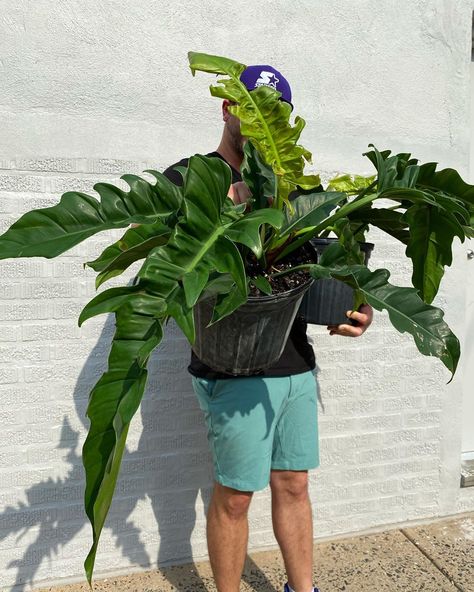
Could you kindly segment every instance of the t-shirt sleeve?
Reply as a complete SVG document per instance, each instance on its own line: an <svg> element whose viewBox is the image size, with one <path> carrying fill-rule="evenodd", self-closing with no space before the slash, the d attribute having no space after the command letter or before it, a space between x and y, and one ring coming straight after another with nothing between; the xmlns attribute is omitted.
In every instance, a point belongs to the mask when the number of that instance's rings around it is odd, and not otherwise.
<svg viewBox="0 0 474 592"><path fill-rule="evenodd" d="M189 159L185 158L180 161L170 166L163 171L163 176L164 175L173 183L178 186L183 186L183 178L181 174L175 167L187 167Z"/></svg>

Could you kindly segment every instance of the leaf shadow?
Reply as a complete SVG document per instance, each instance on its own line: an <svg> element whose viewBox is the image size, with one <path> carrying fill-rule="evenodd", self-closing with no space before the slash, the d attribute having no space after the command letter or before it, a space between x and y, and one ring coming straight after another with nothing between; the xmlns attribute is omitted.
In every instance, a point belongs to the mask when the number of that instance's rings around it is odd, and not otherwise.
<svg viewBox="0 0 474 592"><path fill-rule="evenodd" d="M104 530L131 565L151 569L164 567L162 574L179 592L208 590L207 582L202 579L193 561L193 548L196 544L195 528L201 543L205 544L205 519L212 492L212 466L207 445L204 421L189 379L186 392L172 391L169 372L160 376L160 372L173 358L181 364L179 384L184 384L183 375L187 375L184 362L190 354L186 340L176 348L176 338L165 336L160 348L173 350L172 356L159 361L155 355L150 366L150 383L141 406L142 429L135 449L128 445L124 454L122 468L114 498ZM86 429L86 409L89 392L106 367L106 356L114 328L113 318L109 316L77 379L73 395L77 414L85 429L73 429L76 419L64 415L57 449L63 451L66 473L61 477L44 479L24 490L23 495L26 500L6 507L0 516L0 542L13 537L15 547L25 535L29 541L21 557L9 562L6 568L17 570L10 590L17 592L48 582L48 578L57 579L53 566L55 559L64 560L63 551L86 527L86 541L78 550L85 558L90 540L90 526L83 508L84 475L79 446ZM145 532L135 524L133 514L139 501L149 502L157 524L157 529L147 528ZM244 578L253 583L258 573L259 589L277 592L261 571L248 556ZM100 544L97 565L99 575L101 559L113 556L113 551ZM147 550L149 545L159 549L154 559ZM183 397L184 402L175 407L172 397ZM124 568L115 558L114 567ZM44 562L49 562L49 569L44 569ZM183 577L190 587L183 587ZM204 556L208 550L203 549L199 556ZM197 504L200 508L199 520L196 509Z"/></svg>

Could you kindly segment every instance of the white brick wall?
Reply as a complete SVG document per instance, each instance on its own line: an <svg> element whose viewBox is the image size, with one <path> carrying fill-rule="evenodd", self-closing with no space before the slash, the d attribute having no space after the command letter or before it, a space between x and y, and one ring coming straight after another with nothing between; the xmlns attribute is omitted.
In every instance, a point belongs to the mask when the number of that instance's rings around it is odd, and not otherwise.
<svg viewBox="0 0 474 592"><path fill-rule="evenodd" d="M411 2L401 12L394 4L367 0L357 3L274 2L257 7L251 2L214 4L191 0L185 4L193 20L161 3L77 2L35 3L7 1L0 30L0 45L6 84L0 100L0 231L4 231L23 211L54 204L64 190L90 191L96 181L118 182L119 175L149 168L161 169L185 154L214 149L220 134L218 103L207 96L208 76L190 77L184 53L191 48L226 55L248 62L272 61L294 81L295 109L308 120L302 143L314 149L317 170L370 172L369 163L360 157L369 141L398 150L411 149L423 160L434 158L465 171L467 164L467 66L471 13L467 2ZM81 264L97 256L119 233L109 233L92 239L53 261L35 259L0 262L0 590L23 589L64 579L82 579L82 563L90 543L90 530L82 511L83 479L80 451L86 432L84 416L88 393L105 366L112 326L98 318L77 329L77 315L93 294L93 272ZM421 357L407 336L397 335L384 315L377 314L372 328L360 341L328 336L324 328L310 329L319 367L321 468L310 474L316 537L321 537L474 509L474 490L459 490L461 393L459 377L446 387L448 376L439 362ZM204 508L210 496L211 469L202 419L187 375L188 346L178 330L172 325L152 361L147 395L132 427L117 492L97 557L97 575L206 556ZM456 247L456 263L439 300L448 303L447 319L463 339L465 253ZM276 545L271 528L269 490L257 493L251 508L250 549ZM394 283L409 283L409 271L400 246L373 233L377 244L370 265L390 267Z"/></svg>

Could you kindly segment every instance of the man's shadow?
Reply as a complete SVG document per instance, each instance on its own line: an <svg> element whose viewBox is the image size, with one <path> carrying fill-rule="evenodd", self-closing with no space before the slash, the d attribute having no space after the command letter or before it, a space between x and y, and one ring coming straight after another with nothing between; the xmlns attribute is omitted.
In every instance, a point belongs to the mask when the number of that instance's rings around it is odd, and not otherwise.
<svg viewBox="0 0 474 592"><path fill-rule="evenodd" d="M193 545L200 546L197 555L205 556L205 518L212 491L212 467L203 418L186 370L190 347L174 326L170 325L162 342L149 363L149 383L141 405L142 430L135 449L126 448L114 498L105 527L115 540L115 545L133 565L143 567L165 567L164 575L179 592L204 592L208 590L193 562L192 536L195 528L198 536ZM16 506L7 507L0 517L0 541L17 533L17 542L24 536L34 537L21 558L10 562L7 568L16 569L16 578L11 590L22 591L29 585L38 585L36 575L45 560L51 561L86 526L90 528L83 509L84 474L79 447L81 433L72 428L69 419L65 415L57 449L66 451L64 459L70 468L65 477L44 480L30 487L24 492L27 502L18 502ZM106 359L114 329L113 317L109 316L78 377L73 395L77 413L86 431L87 421L85 414L90 391L106 367ZM158 526L147 529L146 538L158 543L158 554L155 561L150 557L143 540L143 535L131 516L139 501L149 499ZM247 556L244 578L250 585L258 581L259 591L277 592L256 564ZM196 504L202 514L197 521ZM97 565L100 564L101 545L98 552ZM165 568L176 564L184 564L177 568Z"/></svg>

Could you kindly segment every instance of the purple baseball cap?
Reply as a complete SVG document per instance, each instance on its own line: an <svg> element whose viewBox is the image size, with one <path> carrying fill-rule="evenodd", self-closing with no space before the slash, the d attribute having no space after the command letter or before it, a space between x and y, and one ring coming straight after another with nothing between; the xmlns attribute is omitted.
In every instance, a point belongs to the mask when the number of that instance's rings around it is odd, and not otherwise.
<svg viewBox="0 0 474 592"><path fill-rule="evenodd" d="M281 93L281 99L290 104L293 110L293 106L291 102L292 95L290 85L284 76L277 70L271 66L267 65L253 65L247 67L240 76L240 79L249 91L253 90L260 86L267 86L273 88Z"/></svg>

